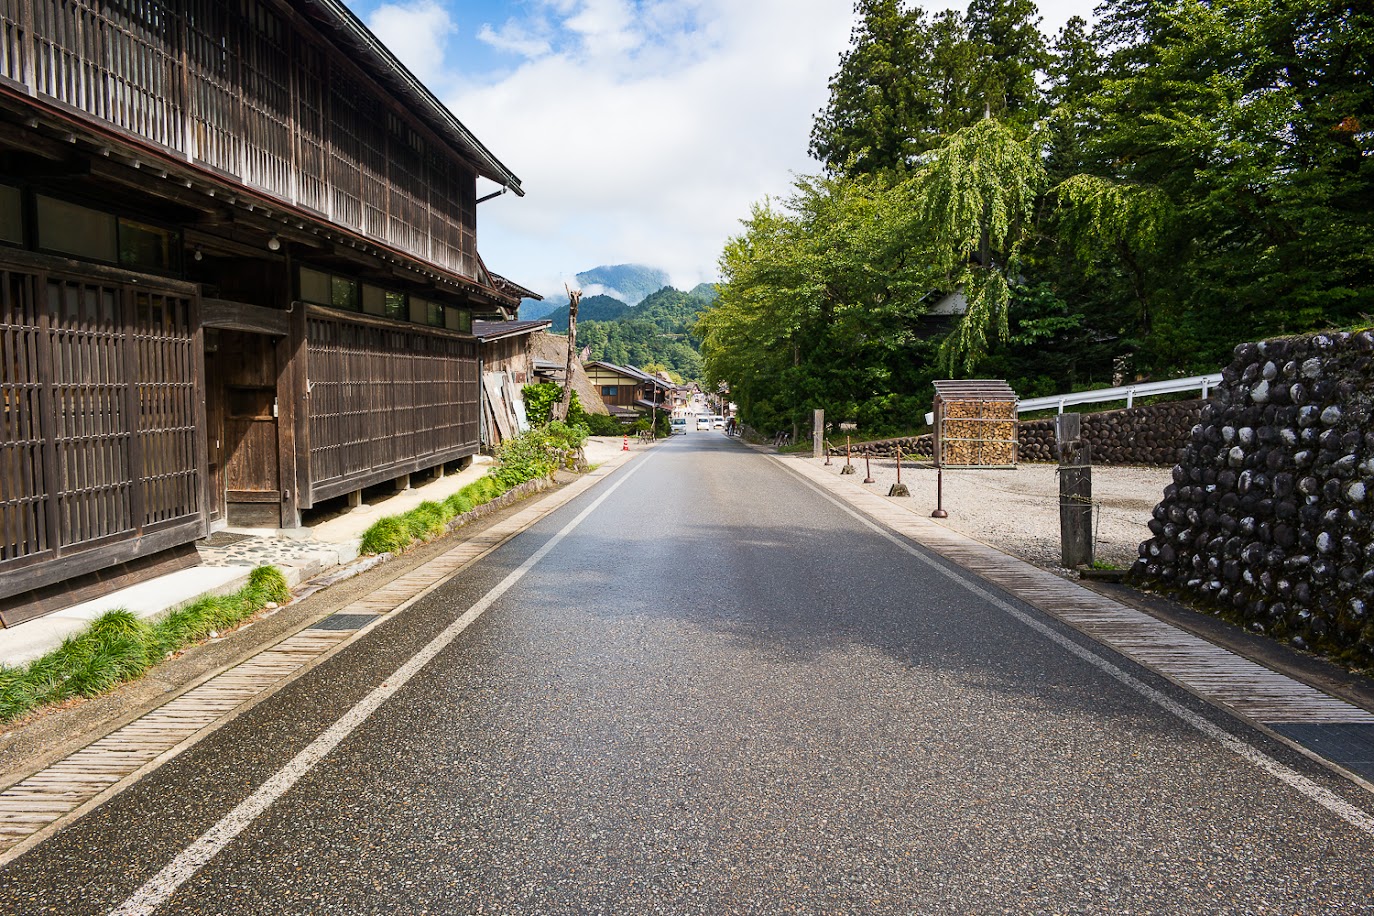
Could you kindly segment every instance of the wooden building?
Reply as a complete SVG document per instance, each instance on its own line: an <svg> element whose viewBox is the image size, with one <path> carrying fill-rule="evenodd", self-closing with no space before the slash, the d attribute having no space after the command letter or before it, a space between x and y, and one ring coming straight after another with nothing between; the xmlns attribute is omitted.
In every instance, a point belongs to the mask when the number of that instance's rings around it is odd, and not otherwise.
<svg viewBox="0 0 1374 916"><path fill-rule="evenodd" d="M552 323L546 319L523 321L475 321L472 329L479 342L482 381L481 442L488 451L492 451L504 441L529 428L522 391L524 386L535 382L535 361L531 345L533 335L548 328Z"/></svg>
<svg viewBox="0 0 1374 916"><path fill-rule="evenodd" d="M476 250L478 178L520 194L520 182L336 0L0 0L0 617L9 623L42 610L72 579L184 546L219 524L297 527L302 508L400 475L470 458L479 448L479 362L472 320L513 316L520 288L489 273Z"/></svg>
<svg viewBox="0 0 1374 916"><path fill-rule="evenodd" d="M632 366L621 366L604 361L597 360L584 363L583 368L611 414L620 417L640 415L655 409L672 410L671 395L675 388L672 384Z"/></svg>

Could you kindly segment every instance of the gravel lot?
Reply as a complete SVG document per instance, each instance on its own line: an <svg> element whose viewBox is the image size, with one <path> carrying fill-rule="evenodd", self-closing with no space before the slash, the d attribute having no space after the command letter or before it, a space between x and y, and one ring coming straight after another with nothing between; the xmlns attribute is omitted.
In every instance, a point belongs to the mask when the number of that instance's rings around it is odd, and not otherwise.
<svg viewBox="0 0 1374 916"><path fill-rule="evenodd" d="M1057 465L1024 463L1014 470L945 470L942 503L950 516L939 523L1043 568L1060 569L1060 552ZM1092 468L1096 559L1125 569L1135 560L1139 544L1151 536L1146 524L1171 479L1171 469L1148 467L1101 467ZM910 498L892 498L927 516L936 506L936 471L929 467L913 467L904 460L900 476L912 494ZM873 484L864 485L865 462L855 459L856 473L850 478L856 485L885 496L898 477L894 460L871 460ZM836 456L828 469L838 475L846 459ZM808 456L795 460L816 461Z"/></svg>

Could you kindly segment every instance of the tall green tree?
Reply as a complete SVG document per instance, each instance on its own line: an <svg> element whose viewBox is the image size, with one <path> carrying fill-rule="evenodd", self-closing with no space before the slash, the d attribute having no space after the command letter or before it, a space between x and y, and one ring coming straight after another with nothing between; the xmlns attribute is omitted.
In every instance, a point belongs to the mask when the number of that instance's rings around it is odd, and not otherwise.
<svg viewBox="0 0 1374 916"><path fill-rule="evenodd" d="M1087 103L1095 129L1088 172L1100 181L1096 193L1077 193L1079 201L1098 199L1106 189L1142 200L1161 201L1176 213L1181 235L1159 237L1153 268L1118 261L1118 277L1143 289L1150 300L1141 368L1215 366L1239 339L1355 322L1374 305L1374 253L1367 240L1374 236L1374 116L1374 7L1328 0L1211 0L1108 0L1101 35L1112 55L1101 88ZM1112 226L1104 223L1098 253L1114 250Z"/></svg>
<svg viewBox="0 0 1374 916"><path fill-rule="evenodd" d="M1040 17L1033 0L971 0L966 17L969 36L977 53L978 91L985 113L1027 128L1043 113L1043 95L1039 85L1039 75L1050 62L1050 55L1039 27Z"/></svg>
<svg viewBox="0 0 1374 916"><path fill-rule="evenodd" d="M946 340L942 353L947 369L968 368L988 350L990 334L1001 340L1008 336L1011 287L1020 266L1019 256L1031 229L1036 201L1045 184L1044 167L1036 144L1013 127L995 118L987 118L957 133L931 155L921 171L912 180L913 197L916 203L919 234L946 291L961 291L967 301L967 312L954 333Z"/></svg>
<svg viewBox="0 0 1374 916"><path fill-rule="evenodd" d="M1088 139L1092 130L1087 102L1100 87L1104 62L1085 20L1076 16L1070 18L1061 29L1055 41L1046 73L1049 114L1044 125L1048 175L1057 183L1090 167Z"/></svg>
<svg viewBox="0 0 1374 916"><path fill-rule="evenodd" d="M768 431L800 425L808 410L820 406L870 427L889 425L916 409L897 410L894 403L929 384L933 348L919 326L936 280L929 254L920 250L910 183L873 176L798 179L794 194L777 207L770 202L755 207L741 234L728 242L720 262L722 280L718 302L699 322L708 387L727 381L749 424Z"/></svg>
<svg viewBox="0 0 1374 916"><path fill-rule="evenodd" d="M830 81L830 97L826 107L815 117L809 151L832 175L847 170L873 172L905 168L912 151L911 141L916 125L929 118L921 109L928 101L918 87L921 11L907 9L901 0L858 0L854 7L857 20L851 36L851 46L841 57L839 69Z"/></svg>

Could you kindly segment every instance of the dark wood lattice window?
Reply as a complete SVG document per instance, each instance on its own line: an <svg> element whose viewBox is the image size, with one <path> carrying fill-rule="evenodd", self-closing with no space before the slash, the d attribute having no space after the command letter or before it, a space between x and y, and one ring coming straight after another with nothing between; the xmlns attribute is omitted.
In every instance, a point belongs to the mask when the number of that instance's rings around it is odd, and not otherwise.
<svg viewBox="0 0 1374 916"><path fill-rule="evenodd" d="M130 375L119 288L96 283L52 279L46 286L47 305L55 327L51 336L52 372L50 383L53 428L49 446L56 450L58 515L63 548L101 539L133 529L132 480L129 451L135 427L129 409Z"/></svg>
<svg viewBox="0 0 1374 916"><path fill-rule="evenodd" d="M291 56L289 52L289 37L284 22L261 3L246 4L248 19L244 33L242 69L242 98L247 183L287 198L292 194L292 143Z"/></svg>
<svg viewBox="0 0 1374 916"><path fill-rule="evenodd" d="M11 570L44 561L81 562L122 541L150 544L150 534L188 542L201 532L201 483L195 419L200 371L193 300L147 286L15 270L0 273L0 583L8 595L17 591ZM58 575L29 584L33 587L62 578ZM120 555L138 555L142 545ZM96 560L79 571L100 568Z"/></svg>
<svg viewBox="0 0 1374 916"><path fill-rule="evenodd" d="M193 71L190 75L191 152L195 159L229 174L239 174L241 133L239 125L237 39L239 30L227 4L217 0L190 0L186 19L190 58Z"/></svg>
<svg viewBox="0 0 1374 916"><path fill-rule="evenodd" d="M357 488L361 474L382 479L394 468L419 468L431 457L436 462L476 448L478 433L476 342L448 334L403 330L359 322L312 308L309 325L311 479L316 499Z"/></svg>
<svg viewBox="0 0 1374 916"><path fill-rule="evenodd" d="M48 526L47 509L48 487L44 472L44 414L40 367L40 339L43 333L33 294L32 276L0 271L0 482L6 484L0 494L0 563L51 551L53 535Z"/></svg>
<svg viewBox="0 0 1374 916"><path fill-rule="evenodd" d="M23 82L28 45L25 31L20 24L24 0L0 0L0 76L16 82Z"/></svg>

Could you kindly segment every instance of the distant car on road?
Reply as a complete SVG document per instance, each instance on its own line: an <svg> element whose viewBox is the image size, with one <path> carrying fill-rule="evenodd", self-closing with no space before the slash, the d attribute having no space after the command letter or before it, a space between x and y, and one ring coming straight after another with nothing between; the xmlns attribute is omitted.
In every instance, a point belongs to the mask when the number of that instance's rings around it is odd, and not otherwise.
<svg viewBox="0 0 1374 916"><path fill-rule="evenodd" d="M725 421L723 417L724 416L716 415L711 418L713 427L715 429L725 429Z"/></svg>
<svg viewBox="0 0 1374 916"><path fill-rule="evenodd" d="M687 434L687 421L685 417L675 417L670 419L670 435L679 433L683 434Z"/></svg>
<svg viewBox="0 0 1374 916"><path fill-rule="evenodd" d="M705 430L709 431L712 427L712 417L705 415L698 415L696 422L696 428L698 431Z"/></svg>

